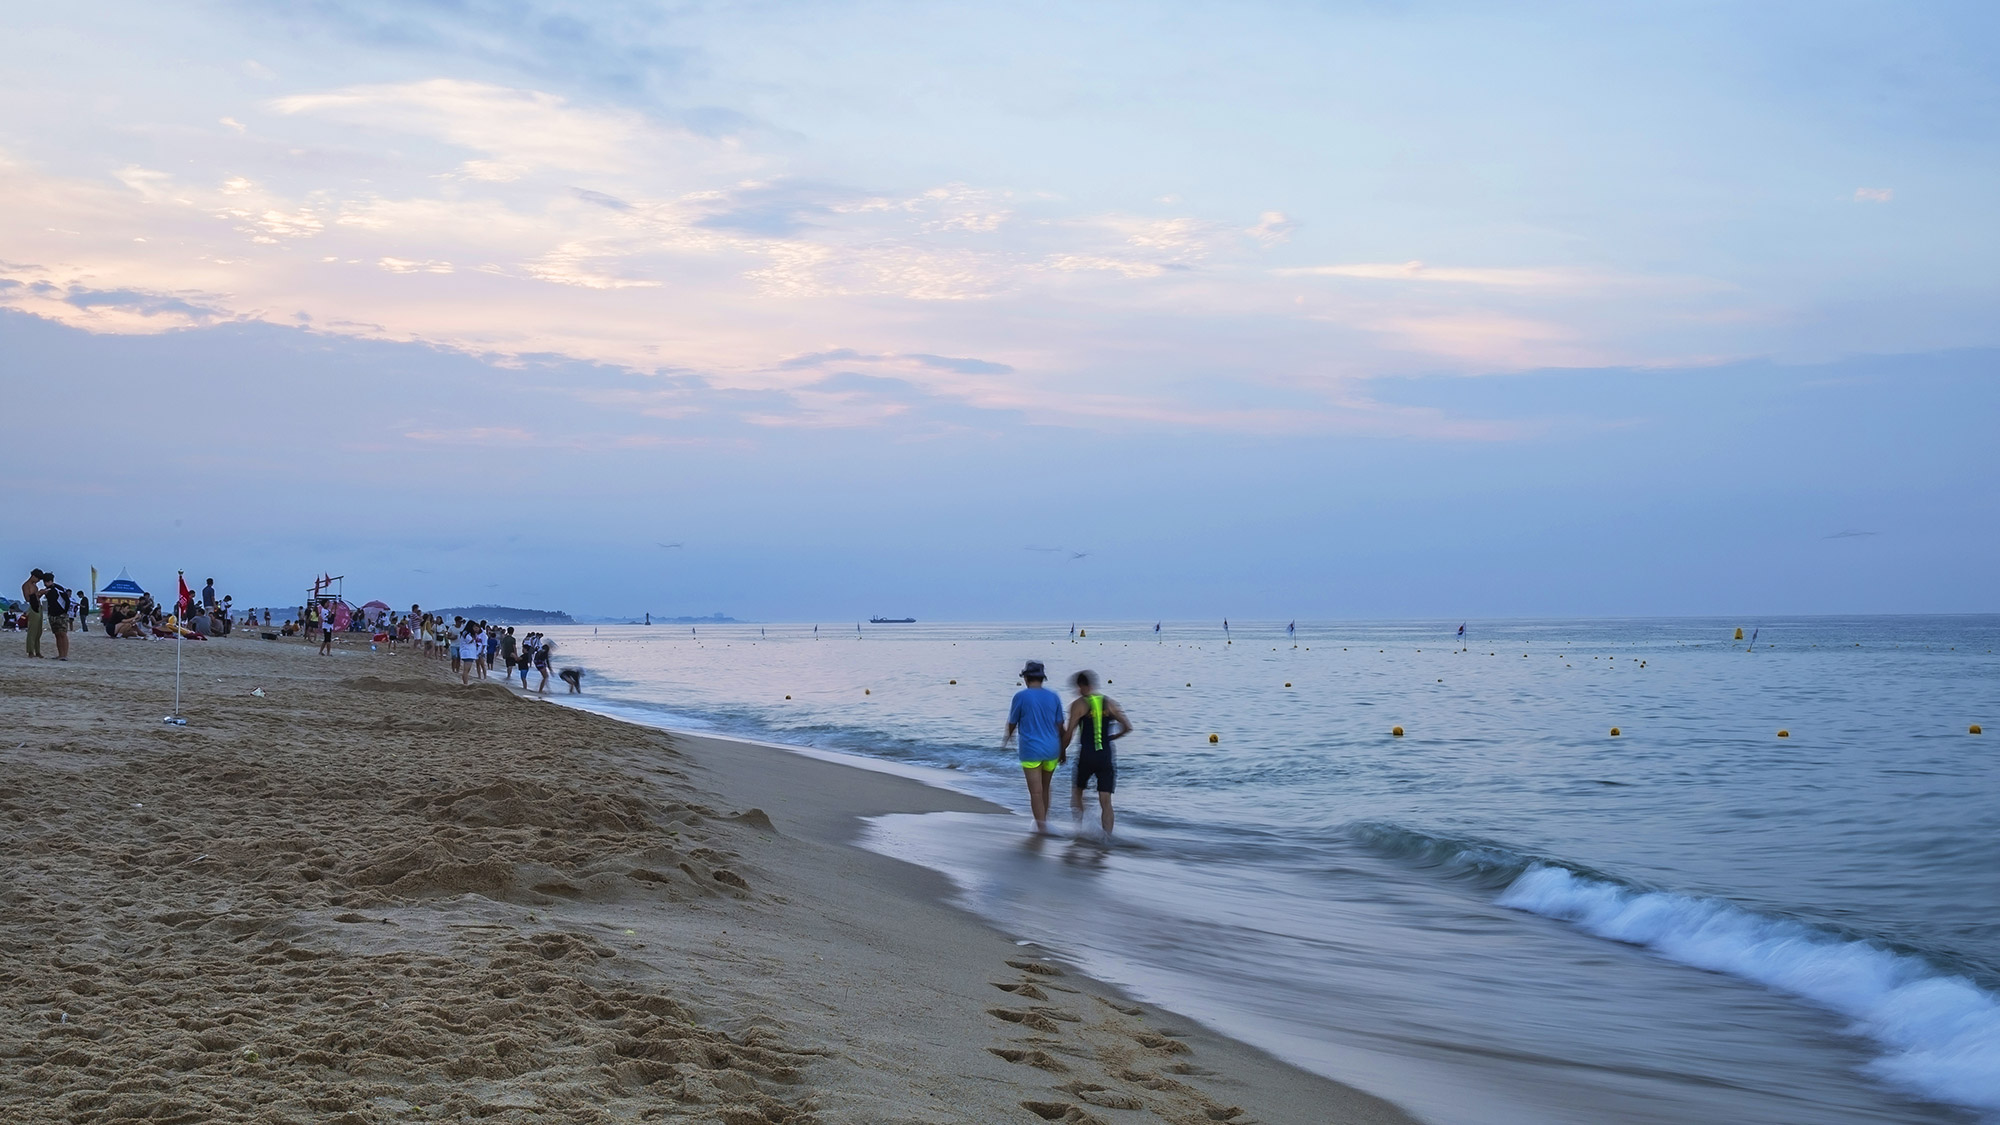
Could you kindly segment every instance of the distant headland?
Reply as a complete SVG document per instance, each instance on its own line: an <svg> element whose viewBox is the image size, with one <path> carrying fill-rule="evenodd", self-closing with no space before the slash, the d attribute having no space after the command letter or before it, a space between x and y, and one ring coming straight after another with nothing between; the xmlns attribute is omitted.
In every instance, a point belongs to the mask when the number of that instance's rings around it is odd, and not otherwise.
<svg viewBox="0 0 2000 1125"><path fill-rule="evenodd" d="M453 607L430 611L437 615L445 617L460 616L493 624L514 625L564 625L575 624L573 618L565 612L492 605L474 605L463 607Z"/></svg>

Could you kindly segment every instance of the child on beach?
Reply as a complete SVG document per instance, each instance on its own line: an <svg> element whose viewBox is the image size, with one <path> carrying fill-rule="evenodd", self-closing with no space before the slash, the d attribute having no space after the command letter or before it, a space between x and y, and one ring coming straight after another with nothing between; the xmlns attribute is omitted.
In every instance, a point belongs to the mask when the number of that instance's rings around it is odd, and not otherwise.
<svg viewBox="0 0 2000 1125"><path fill-rule="evenodd" d="M1028 790L1036 832L1046 832L1052 776L1066 758L1064 747L1066 742L1061 701L1056 693L1047 689L1045 667L1040 661L1028 661L1020 675L1025 687L1013 696L1003 740L1003 748L1012 742L1018 732L1020 739L1019 759Z"/></svg>

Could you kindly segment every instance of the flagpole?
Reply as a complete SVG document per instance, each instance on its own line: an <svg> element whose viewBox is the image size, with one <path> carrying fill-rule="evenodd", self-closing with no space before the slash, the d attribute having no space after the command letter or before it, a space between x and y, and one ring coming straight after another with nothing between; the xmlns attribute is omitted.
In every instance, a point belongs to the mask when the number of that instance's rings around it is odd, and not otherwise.
<svg viewBox="0 0 2000 1125"><path fill-rule="evenodd" d="M184 632L186 625L184 618L187 611L187 600L177 594L176 634L175 704L172 718L180 719L181 701L182 648L184 641ZM185 591L184 571L178 571L177 576L180 590Z"/></svg>

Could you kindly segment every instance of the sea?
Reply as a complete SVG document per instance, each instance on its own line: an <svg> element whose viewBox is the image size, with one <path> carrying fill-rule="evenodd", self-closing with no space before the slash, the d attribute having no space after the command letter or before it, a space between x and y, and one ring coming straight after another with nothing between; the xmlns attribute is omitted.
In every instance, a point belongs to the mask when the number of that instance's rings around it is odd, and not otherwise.
<svg viewBox="0 0 2000 1125"><path fill-rule="evenodd" d="M863 845L949 875L960 903L1011 935L1154 1004L1445 1125L1723 1121L1735 1123L2000 1122L2000 728L2000 615L1730 619L1299 622L852 623L552 628L558 666L586 668L585 694L564 701L651 727L754 738L894 770L993 800L1018 815L887 815L866 824ZM1000 735L1025 660L1046 663L1054 686L1089 668L1134 721L1118 748L1116 837L1068 815L1069 767L1058 776L1053 835L1034 836L1020 771Z"/></svg>

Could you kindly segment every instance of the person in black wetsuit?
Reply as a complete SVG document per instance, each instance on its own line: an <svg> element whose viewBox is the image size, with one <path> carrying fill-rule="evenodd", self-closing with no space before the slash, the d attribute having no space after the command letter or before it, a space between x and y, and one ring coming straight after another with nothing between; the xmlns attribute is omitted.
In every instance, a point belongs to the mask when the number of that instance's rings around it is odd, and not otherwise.
<svg viewBox="0 0 2000 1125"><path fill-rule="evenodd" d="M1085 670L1071 677L1077 696L1069 708L1061 743L1066 751L1073 740L1078 748L1072 788L1072 813L1081 822L1086 785L1095 777L1104 836L1108 841L1113 831L1114 817L1112 800L1116 782L1115 741L1130 733L1132 725L1120 706L1097 690L1095 673Z"/></svg>

